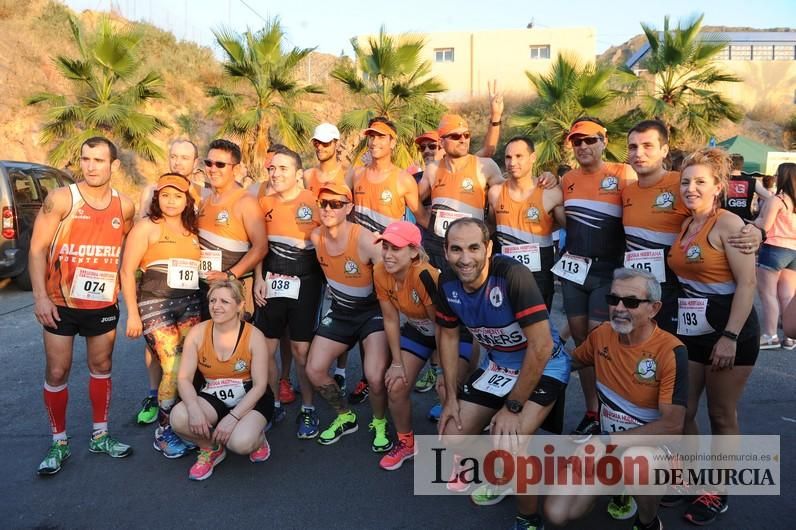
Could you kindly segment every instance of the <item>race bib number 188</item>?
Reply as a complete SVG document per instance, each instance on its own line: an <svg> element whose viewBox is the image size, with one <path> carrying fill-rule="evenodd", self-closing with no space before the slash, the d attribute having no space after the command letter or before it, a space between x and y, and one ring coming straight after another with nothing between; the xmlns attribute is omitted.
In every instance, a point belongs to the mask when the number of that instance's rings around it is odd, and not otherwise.
<svg viewBox="0 0 796 530"><path fill-rule="evenodd" d="M208 272L215 270L216 271L222 271L222 250L212 250L202 249L201 251L199 267L199 277L206 280Z"/></svg>

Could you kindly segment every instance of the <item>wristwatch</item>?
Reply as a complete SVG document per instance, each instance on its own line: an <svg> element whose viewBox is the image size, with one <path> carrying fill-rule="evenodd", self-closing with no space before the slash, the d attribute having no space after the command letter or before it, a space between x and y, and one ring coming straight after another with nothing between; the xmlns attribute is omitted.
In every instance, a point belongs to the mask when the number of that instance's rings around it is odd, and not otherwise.
<svg viewBox="0 0 796 530"><path fill-rule="evenodd" d="M227 279L230 280L237 280L237 276L230 270L228 269L226 272Z"/></svg>
<svg viewBox="0 0 796 530"><path fill-rule="evenodd" d="M508 410L513 413L518 414L523 410L523 404L517 400L513 400L509 399L510 400L506 400L505 405Z"/></svg>

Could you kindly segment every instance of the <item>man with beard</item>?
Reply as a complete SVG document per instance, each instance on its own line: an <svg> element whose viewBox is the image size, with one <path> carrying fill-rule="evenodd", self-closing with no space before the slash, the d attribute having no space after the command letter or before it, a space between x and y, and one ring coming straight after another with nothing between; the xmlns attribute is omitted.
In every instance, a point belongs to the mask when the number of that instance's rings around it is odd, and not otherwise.
<svg viewBox="0 0 796 530"><path fill-rule="evenodd" d="M303 175L304 187L312 192L317 197L319 191L322 186L330 183L343 184L351 188L351 181L338 159L337 153L340 136L339 130L332 123L321 123L315 129L311 140L319 165L305 171Z"/></svg>

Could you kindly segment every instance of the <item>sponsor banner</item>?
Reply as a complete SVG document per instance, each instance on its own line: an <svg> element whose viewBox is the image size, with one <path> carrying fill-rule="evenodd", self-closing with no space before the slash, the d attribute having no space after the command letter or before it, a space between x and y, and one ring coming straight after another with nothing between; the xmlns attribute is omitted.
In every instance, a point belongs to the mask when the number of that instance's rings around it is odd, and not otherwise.
<svg viewBox="0 0 796 530"><path fill-rule="evenodd" d="M414 464L414 495L454 495L466 488L449 486L454 483L465 483L477 486L488 484L512 494L527 495L663 495L667 488L674 486L694 494L703 491L719 491L732 495L780 495L780 437L775 435L704 436L655 436L625 434L608 436L596 436L584 443L576 443L568 436L506 436L474 435L416 436L417 451Z"/></svg>

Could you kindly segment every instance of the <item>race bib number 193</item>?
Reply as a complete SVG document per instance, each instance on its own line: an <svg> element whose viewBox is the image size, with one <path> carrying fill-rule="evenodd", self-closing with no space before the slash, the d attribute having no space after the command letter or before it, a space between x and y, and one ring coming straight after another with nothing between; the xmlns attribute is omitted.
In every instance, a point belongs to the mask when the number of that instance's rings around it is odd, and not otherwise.
<svg viewBox="0 0 796 530"><path fill-rule="evenodd" d="M706 312L708 300L704 298L678 298L678 323L677 334L687 336L696 336L709 334L715 331L708 322L706 316Z"/></svg>

